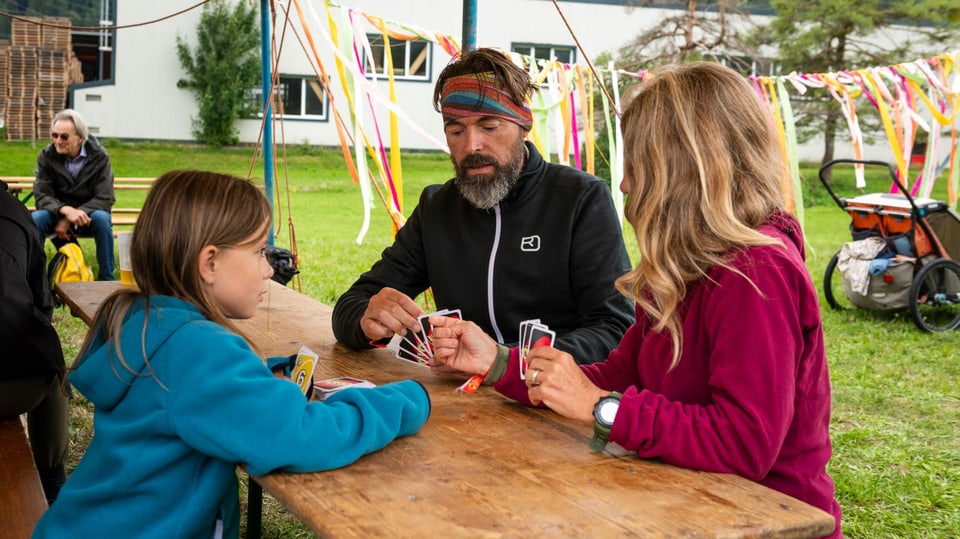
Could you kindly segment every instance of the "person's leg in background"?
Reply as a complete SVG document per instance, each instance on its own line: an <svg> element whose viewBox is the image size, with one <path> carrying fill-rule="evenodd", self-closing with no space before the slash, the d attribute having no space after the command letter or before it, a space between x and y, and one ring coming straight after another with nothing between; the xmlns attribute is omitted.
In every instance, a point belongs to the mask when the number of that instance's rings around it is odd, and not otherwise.
<svg viewBox="0 0 960 539"><path fill-rule="evenodd" d="M58 376L54 376L48 387L44 398L39 405L29 412L27 418L28 432L34 458L45 494L49 503L53 503L66 479L65 464L69 441L69 400Z"/></svg>
<svg viewBox="0 0 960 539"><path fill-rule="evenodd" d="M102 210L95 210L90 215L91 223L86 227L93 236L96 244L96 256L99 268L98 273L97 280L106 281L110 281L115 280L114 273L115 262L114 261L114 240L112 230L112 221L110 213Z"/></svg>
<svg viewBox="0 0 960 539"><path fill-rule="evenodd" d="M43 239L49 239L53 245L56 251L71 240L66 239L62 239L54 235L54 229L61 218L46 210L34 210L31 215L34 221L41 233Z"/></svg>
<svg viewBox="0 0 960 539"><path fill-rule="evenodd" d="M36 210L30 213L34 222L37 226L43 238L49 237L53 232L55 226L59 220L57 216L46 210Z"/></svg>

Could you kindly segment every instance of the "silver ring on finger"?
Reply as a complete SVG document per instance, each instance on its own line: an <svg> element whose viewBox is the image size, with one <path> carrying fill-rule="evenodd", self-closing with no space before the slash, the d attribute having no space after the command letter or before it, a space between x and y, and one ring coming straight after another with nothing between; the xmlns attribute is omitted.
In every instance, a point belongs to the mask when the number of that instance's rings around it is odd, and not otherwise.
<svg viewBox="0 0 960 539"><path fill-rule="evenodd" d="M534 370L531 376L531 382L533 386L537 386L541 384L537 382L537 378L541 370Z"/></svg>

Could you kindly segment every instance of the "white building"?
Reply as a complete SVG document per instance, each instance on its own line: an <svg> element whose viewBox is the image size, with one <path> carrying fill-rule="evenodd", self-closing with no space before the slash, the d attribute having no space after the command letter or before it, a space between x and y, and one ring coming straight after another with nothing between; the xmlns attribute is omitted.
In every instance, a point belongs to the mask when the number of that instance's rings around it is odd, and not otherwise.
<svg viewBox="0 0 960 539"><path fill-rule="evenodd" d="M130 139L192 141L191 123L197 109L192 92L177 87L177 81L185 76L176 55L176 37L180 35L193 45L202 9L195 9L160 22L116 30L112 41L111 79L71 86L70 104L82 113L97 136ZM562 17L551 0L477 0L476 45L549 54L586 66L585 58L595 59L602 52L613 52L675 10L628 7L629 1L559 1ZM349 124L351 114L338 75L324 2L300 0L305 19L301 21L294 11L284 32L285 15L278 12L276 27L272 31L281 51L278 70L288 99L282 132L285 143L339 146L333 110L337 110ZM434 81L450 57L437 42L419 41L391 41L404 58L394 58L394 65L400 65L395 86L397 107L403 112L399 125L400 146L407 149L443 150L441 120L432 103ZM463 2L455 0L356 0L339 4L361 10L353 13L356 29L379 41L380 32L362 14L455 38L459 43L463 28ZM116 2L115 25L122 27L159 19L195 4L194 0L127 0ZM331 78L332 93L316 92L317 70L312 52L303 46L306 26L317 44L318 59ZM261 120L245 118L237 123L241 142L254 143L260 138ZM331 8L341 37L353 35L347 9ZM819 160L823 142L814 141L800 148L800 160ZM387 147L388 109L379 101L374 108ZM889 146L883 141L867 150L866 158L889 159ZM384 100L390 93L384 77L369 83ZM361 112L367 133L375 132L369 107ZM850 156L844 141L838 139L837 158ZM275 129L275 142L280 142L280 129ZM582 51L563 20L569 23Z"/></svg>

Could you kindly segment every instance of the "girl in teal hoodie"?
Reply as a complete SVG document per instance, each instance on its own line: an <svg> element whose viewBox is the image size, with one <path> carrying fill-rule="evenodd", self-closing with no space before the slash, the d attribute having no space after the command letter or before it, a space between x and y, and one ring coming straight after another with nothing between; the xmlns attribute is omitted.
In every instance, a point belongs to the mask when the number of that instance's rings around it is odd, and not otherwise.
<svg viewBox="0 0 960 539"><path fill-rule="evenodd" d="M321 402L308 402L296 384L276 378L230 320L252 317L266 293L273 272L264 255L271 223L271 206L257 187L239 178L207 172L177 171L160 176L148 195L132 237L131 255L137 287L126 287L111 295L102 305L67 380L95 405L93 439L55 502L38 523L33 537L239 537L238 464L245 464L249 474L260 475L273 471L312 472L345 466L401 436L416 434L430 415L428 392L416 381L403 381L369 389L341 391Z"/></svg>

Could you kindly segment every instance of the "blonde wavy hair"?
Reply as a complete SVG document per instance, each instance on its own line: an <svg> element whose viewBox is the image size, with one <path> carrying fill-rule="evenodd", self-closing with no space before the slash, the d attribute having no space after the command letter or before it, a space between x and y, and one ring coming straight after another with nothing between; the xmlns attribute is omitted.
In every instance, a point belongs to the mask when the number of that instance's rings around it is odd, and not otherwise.
<svg viewBox="0 0 960 539"><path fill-rule="evenodd" d="M707 278L712 268L722 266L743 274L729 265L733 254L744 247L781 243L756 230L783 203L782 182L788 169L768 112L745 78L729 68L711 62L695 62L659 68L642 86L623 114L625 177L628 192L624 214L635 230L640 256L638 266L618 280L616 288L636 302L650 318L654 331L668 331L674 346L671 369L678 364L682 350L682 321L678 308L693 284Z"/></svg>
<svg viewBox="0 0 960 539"><path fill-rule="evenodd" d="M145 300L149 314L150 296L159 295L176 297L195 306L206 318L246 338L212 298L201 276L198 262L200 253L206 246L233 247L242 245L252 237L264 234L272 222L272 212L269 202L259 188L250 182L230 175L194 170L179 170L165 173L156 180L148 194L131 238L130 252L132 267L137 287L124 287L110 295L100 306L76 361L71 370L77 368L97 337L109 342L122 368L133 373L120 352L120 330L128 311L136 300ZM145 318L142 336L144 336L149 318ZM141 375L153 376L147 360L148 372ZM253 349L257 350L250 340L246 339Z"/></svg>

